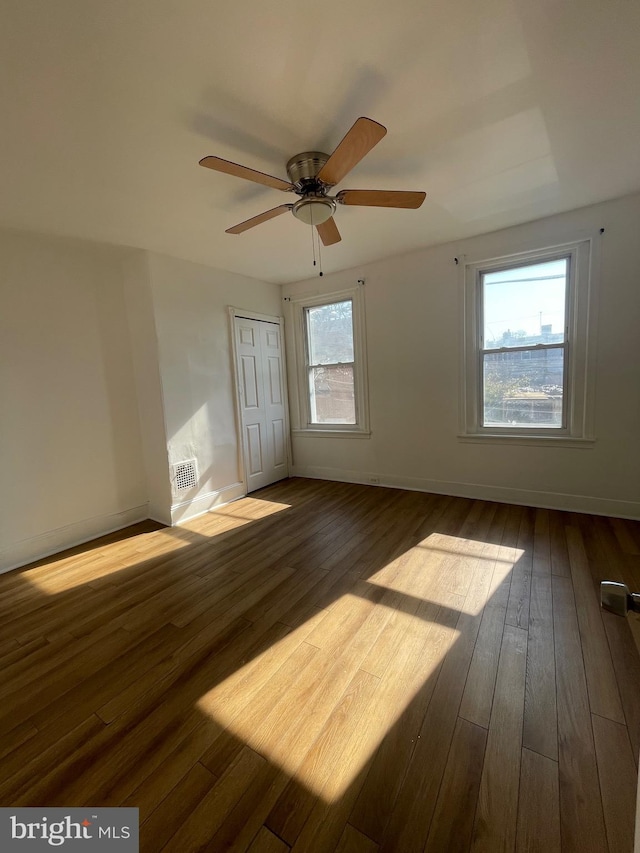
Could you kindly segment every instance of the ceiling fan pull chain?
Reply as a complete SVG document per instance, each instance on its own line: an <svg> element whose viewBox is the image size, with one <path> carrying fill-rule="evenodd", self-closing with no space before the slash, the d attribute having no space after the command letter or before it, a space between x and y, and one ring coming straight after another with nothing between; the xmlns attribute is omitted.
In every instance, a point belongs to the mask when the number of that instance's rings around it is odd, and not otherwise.
<svg viewBox="0 0 640 853"><path fill-rule="evenodd" d="M316 267L316 260L315 245L314 234L313 217L313 213L311 210L311 224L310 222L311 228L312 244L313 262L313 266Z"/></svg>
<svg viewBox="0 0 640 853"><path fill-rule="evenodd" d="M315 248L317 239L318 255L318 264L320 268L319 276L323 276L322 268L320 235L315 233L316 229L314 228L313 215L313 208L309 210L310 216L310 221L312 241L313 259L313 265L316 266L316 253Z"/></svg>

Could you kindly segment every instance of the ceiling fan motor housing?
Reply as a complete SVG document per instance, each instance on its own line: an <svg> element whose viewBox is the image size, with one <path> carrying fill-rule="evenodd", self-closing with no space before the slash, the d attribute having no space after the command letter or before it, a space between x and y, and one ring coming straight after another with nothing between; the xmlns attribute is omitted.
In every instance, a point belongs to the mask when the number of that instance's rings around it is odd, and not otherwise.
<svg viewBox="0 0 640 853"><path fill-rule="evenodd" d="M317 189L321 186L329 186L316 180L319 172L324 165L329 160L329 155L322 152L314 151L300 153L296 155L289 160L286 168L290 181L295 185L297 190L303 190L307 185L312 184Z"/></svg>
<svg viewBox="0 0 640 853"><path fill-rule="evenodd" d="M292 207L293 215L307 225L319 225L325 222L332 216L336 208L336 202L326 195L329 185L317 179L317 175L329 158L326 153L315 151L310 151L296 155L287 162L287 173L295 188L295 192L302 196Z"/></svg>

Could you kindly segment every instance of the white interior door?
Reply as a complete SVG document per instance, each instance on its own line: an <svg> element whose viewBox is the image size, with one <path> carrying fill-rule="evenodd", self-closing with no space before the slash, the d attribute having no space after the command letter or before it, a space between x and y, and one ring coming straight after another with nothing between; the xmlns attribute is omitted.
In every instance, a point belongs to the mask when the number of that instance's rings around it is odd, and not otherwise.
<svg viewBox="0 0 640 853"><path fill-rule="evenodd" d="M286 423L281 326L277 323L251 319L235 316L236 351L238 366L239 394L242 425L242 438L247 490L251 492L288 476L286 432Z"/></svg>

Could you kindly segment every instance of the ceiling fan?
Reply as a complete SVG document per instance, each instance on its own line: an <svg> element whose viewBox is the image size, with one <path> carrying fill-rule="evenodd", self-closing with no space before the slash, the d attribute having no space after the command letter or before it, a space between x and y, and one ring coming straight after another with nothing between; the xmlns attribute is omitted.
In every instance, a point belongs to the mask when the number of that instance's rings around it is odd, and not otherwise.
<svg viewBox="0 0 640 853"><path fill-rule="evenodd" d="M386 128L369 118L359 117L331 155L316 151L307 151L294 156L286 163L289 181L213 156L208 156L199 161L202 166L300 196L296 202L280 205L227 229L225 233L238 234L289 211L302 222L316 227L323 244L327 246L339 242L341 237L333 217L338 204L413 209L419 208L425 199L425 192L376 190L341 190L334 196L329 195L329 190L343 179L348 173L387 133Z"/></svg>

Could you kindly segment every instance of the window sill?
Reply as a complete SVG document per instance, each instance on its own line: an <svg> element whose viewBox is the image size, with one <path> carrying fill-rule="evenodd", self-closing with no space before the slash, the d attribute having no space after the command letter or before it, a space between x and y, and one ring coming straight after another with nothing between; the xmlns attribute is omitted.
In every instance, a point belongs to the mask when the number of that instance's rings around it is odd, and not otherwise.
<svg viewBox="0 0 640 853"><path fill-rule="evenodd" d="M488 433L469 433L457 435L458 440L465 443L494 444L501 444L531 446L553 446L586 449L592 449L596 442L596 438L583 438L565 435L540 435Z"/></svg>
<svg viewBox="0 0 640 853"><path fill-rule="evenodd" d="M291 432L294 437L312 437L316 438L320 437L347 438L370 438L371 434L369 430L354 429L350 430L336 429L319 429L309 428L307 429L293 429Z"/></svg>

